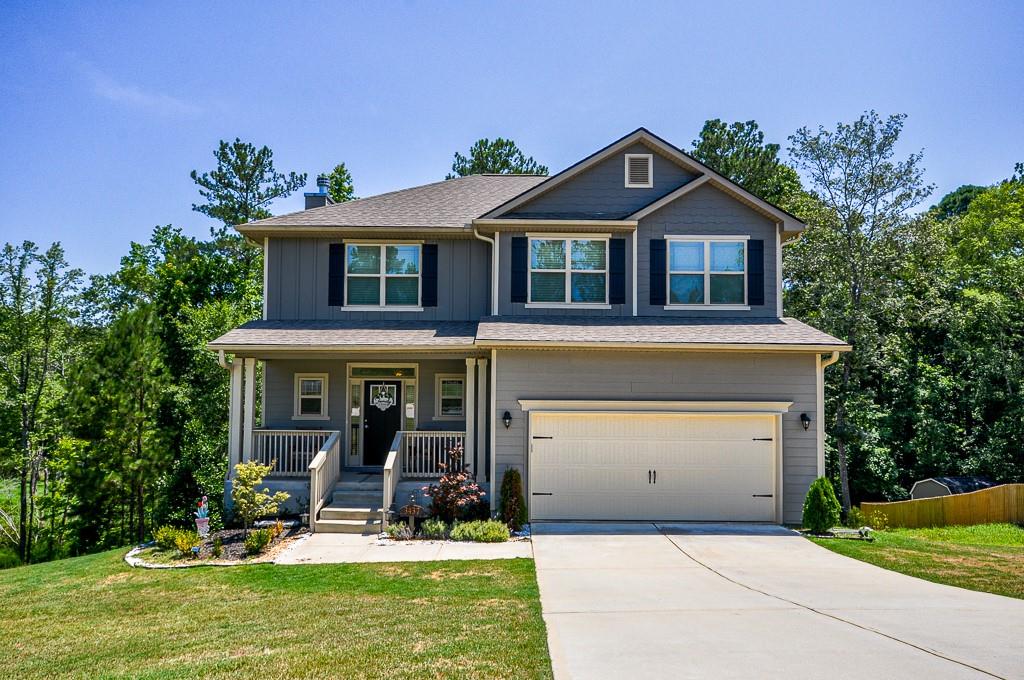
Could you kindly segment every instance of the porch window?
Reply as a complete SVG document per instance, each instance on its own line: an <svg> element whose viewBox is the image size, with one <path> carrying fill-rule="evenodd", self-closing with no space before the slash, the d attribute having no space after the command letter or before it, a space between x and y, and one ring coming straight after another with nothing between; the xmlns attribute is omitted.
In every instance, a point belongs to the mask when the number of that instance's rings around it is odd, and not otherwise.
<svg viewBox="0 0 1024 680"><path fill-rule="evenodd" d="M530 238L529 302L552 305L606 305L608 301L607 290L607 261L608 238Z"/></svg>
<svg viewBox="0 0 1024 680"><path fill-rule="evenodd" d="M442 420L446 419L459 420L465 418L465 377L460 375L447 375L437 374L436 379L435 402L435 419Z"/></svg>
<svg viewBox="0 0 1024 680"><path fill-rule="evenodd" d="M727 306L731 308L746 306L746 253L747 241L745 237L723 237L719 239L703 239L688 237L669 238L668 251L668 306L688 307L697 306Z"/></svg>
<svg viewBox="0 0 1024 680"><path fill-rule="evenodd" d="M325 420L329 419L327 407L327 392L328 378L327 374L295 374L294 412L293 419L319 420Z"/></svg>
<svg viewBox="0 0 1024 680"><path fill-rule="evenodd" d="M370 307L419 308L421 301L420 264L421 248L420 244L400 244L388 245L366 244L348 244L346 250L346 305L356 307Z"/></svg>

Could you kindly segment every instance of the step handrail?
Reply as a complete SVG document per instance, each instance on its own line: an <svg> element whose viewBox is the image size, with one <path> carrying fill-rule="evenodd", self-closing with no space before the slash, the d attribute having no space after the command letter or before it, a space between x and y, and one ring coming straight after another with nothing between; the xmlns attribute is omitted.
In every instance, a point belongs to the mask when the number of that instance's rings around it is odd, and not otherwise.
<svg viewBox="0 0 1024 680"><path fill-rule="evenodd" d="M398 431L393 441L383 468L383 494L381 510L382 516L382 531L387 531L390 511L401 475L401 466L396 464L399 459L403 444L404 431Z"/></svg>
<svg viewBox="0 0 1024 680"><path fill-rule="evenodd" d="M310 530L315 533L320 511L332 495L335 487L341 476L341 431L334 431L321 447L308 466L310 477Z"/></svg>

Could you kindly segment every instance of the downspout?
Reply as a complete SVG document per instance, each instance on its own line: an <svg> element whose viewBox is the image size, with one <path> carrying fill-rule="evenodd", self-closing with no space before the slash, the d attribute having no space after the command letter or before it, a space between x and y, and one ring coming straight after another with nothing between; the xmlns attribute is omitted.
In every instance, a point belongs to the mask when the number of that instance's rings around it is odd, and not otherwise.
<svg viewBox="0 0 1024 680"><path fill-rule="evenodd" d="M840 356L840 352L837 350L833 351L828 359L823 361L821 365L822 369L832 365L837 362Z"/></svg>
<svg viewBox="0 0 1024 680"><path fill-rule="evenodd" d="M498 246L497 241L498 237L496 232L494 238L486 237L479 233L478 228L474 225L473 230L474 237L491 245L492 260L491 269L491 316L497 316L498 314L498 258Z"/></svg>
<svg viewBox="0 0 1024 680"><path fill-rule="evenodd" d="M233 365L233 361L228 361L226 357L225 350L221 349L218 352L218 364L226 370L230 371Z"/></svg>

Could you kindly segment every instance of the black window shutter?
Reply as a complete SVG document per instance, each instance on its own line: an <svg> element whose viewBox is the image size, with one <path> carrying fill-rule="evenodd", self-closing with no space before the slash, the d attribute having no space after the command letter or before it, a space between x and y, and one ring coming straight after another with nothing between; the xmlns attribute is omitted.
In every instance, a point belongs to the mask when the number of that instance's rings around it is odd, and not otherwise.
<svg viewBox="0 0 1024 680"><path fill-rule="evenodd" d="M344 306L345 268L345 247L343 243L333 243L329 245L328 279L328 306Z"/></svg>
<svg viewBox="0 0 1024 680"><path fill-rule="evenodd" d="M649 251L650 257L650 304L656 306L663 306L667 304L666 286L667 254L666 241L662 239L651 239Z"/></svg>
<svg viewBox="0 0 1024 680"><path fill-rule="evenodd" d="M511 242L511 303L527 303L528 252L528 237L512 237Z"/></svg>
<svg viewBox="0 0 1024 680"><path fill-rule="evenodd" d="M422 249L422 307L436 307L438 303L438 248L437 244L423 244Z"/></svg>
<svg viewBox="0 0 1024 680"><path fill-rule="evenodd" d="M608 264L609 278L609 304L625 304L626 259L625 244L625 239L619 238L609 239L609 260Z"/></svg>
<svg viewBox="0 0 1024 680"><path fill-rule="evenodd" d="M765 282L764 241L759 239L750 239L747 244L748 269L747 284L747 297L749 305L765 305Z"/></svg>

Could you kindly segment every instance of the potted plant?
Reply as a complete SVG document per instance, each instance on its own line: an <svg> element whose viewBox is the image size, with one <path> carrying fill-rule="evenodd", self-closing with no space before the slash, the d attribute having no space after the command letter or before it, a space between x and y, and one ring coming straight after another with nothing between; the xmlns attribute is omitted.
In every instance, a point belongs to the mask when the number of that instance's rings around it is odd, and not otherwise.
<svg viewBox="0 0 1024 680"><path fill-rule="evenodd" d="M197 532L202 538L209 534L209 512L207 496L204 495L198 504L198 508L195 512L195 520Z"/></svg>

